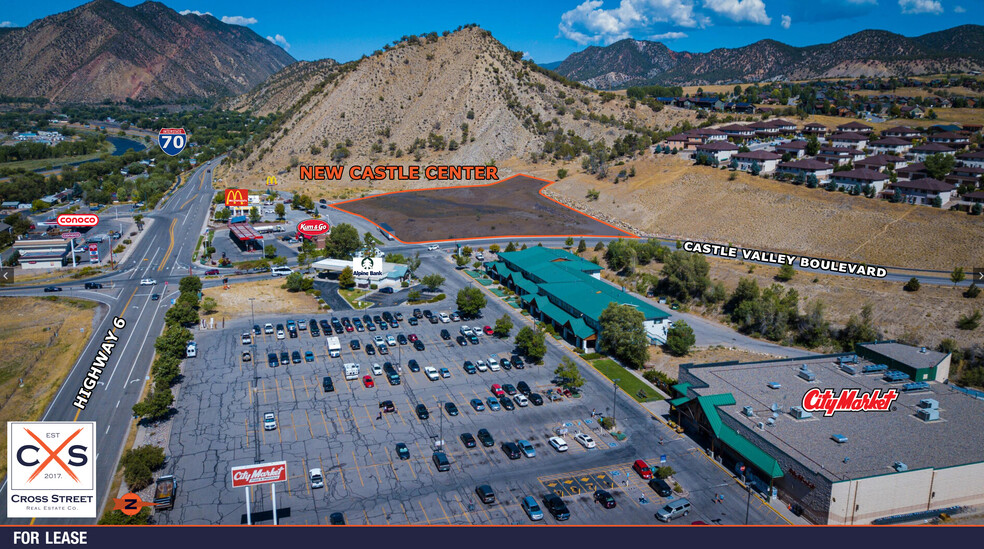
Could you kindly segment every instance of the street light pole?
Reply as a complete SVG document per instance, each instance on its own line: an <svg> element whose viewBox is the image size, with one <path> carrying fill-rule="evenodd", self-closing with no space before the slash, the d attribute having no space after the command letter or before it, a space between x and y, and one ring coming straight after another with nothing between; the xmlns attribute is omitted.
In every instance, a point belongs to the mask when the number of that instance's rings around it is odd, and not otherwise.
<svg viewBox="0 0 984 549"><path fill-rule="evenodd" d="M613 395L612 418L613 427L614 427L615 417L616 404L617 388L618 388L617 383L621 378L616 378L612 380L613 382Z"/></svg>
<svg viewBox="0 0 984 549"><path fill-rule="evenodd" d="M746 481L746 477L744 471L744 465L742 468L742 481L745 486L747 493L746 505L745 524L746 525L748 524L750 503L751 491L750 484Z"/></svg>

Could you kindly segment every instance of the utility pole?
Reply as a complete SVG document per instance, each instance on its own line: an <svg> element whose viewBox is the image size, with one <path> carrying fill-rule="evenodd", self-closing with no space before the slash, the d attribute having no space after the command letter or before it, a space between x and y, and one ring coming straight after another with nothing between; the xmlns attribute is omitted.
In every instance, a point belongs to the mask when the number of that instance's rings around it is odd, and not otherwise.
<svg viewBox="0 0 984 549"><path fill-rule="evenodd" d="M750 503L751 491L750 484L747 482L745 472L745 465L742 465L741 469L742 475L742 481L745 486L747 493L746 505L745 524L746 525L748 524Z"/></svg>
<svg viewBox="0 0 984 549"><path fill-rule="evenodd" d="M621 378L616 378L611 381L613 381L613 399L612 414L613 426L614 428L615 416L616 403L617 389L618 388L617 383Z"/></svg>

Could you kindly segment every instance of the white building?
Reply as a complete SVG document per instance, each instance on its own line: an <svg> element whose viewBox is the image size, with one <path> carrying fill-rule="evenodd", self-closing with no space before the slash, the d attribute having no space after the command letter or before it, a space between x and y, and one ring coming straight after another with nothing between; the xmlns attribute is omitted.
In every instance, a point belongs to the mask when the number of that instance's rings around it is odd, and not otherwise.
<svg viewBox="0 0 984 549"><path fill-rule="evenodd" d="M736 154L732 157L737 161L737 170L752 172L753 165L758 165L761 173L770 173L776 170L777 164L782 159L781 155L771 152L760 150L746 152Z"/></svg>

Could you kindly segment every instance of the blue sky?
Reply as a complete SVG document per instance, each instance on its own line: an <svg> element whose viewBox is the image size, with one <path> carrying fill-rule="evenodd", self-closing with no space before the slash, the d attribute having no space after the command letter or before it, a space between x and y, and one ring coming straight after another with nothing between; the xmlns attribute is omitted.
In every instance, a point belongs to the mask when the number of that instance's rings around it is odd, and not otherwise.
<svg viewBox="0 0 984 549"><path fill-rule="evenodd" d="M511 49L527 52L537 62L557 61L589 45L604 45L623 38L661 40L673 50L699 52L721 47L737 47L767 38L799 46L832 41L862 29L877 28L912 36L967 23L984 23L984 3L980 0L655 0L513 1L482 2L466 1L396 1L348 2L301 0L264 1L250 0L163 0L164 4L180 12L188 11L207 12L228 22L242 24L280 44L295 58L310 60L329 57L343 62L360 57L403 35L450 29L466 23L478 23ZM0 9L0 26L24 26L33 20L83 4L76 0L47 0L43 2L4 2ZM135 5L141 1L123 0L122 4Z"/></svg>

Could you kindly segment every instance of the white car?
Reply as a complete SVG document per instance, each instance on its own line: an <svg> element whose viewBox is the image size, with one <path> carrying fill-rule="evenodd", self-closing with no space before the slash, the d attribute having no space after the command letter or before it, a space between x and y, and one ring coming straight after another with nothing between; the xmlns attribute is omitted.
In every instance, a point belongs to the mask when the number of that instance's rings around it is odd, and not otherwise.
<svg viewBox="0 0 984 549"><path fill-rule="evenodd" d="M250 333L246 332L244 332L241 337L241 341L243 345L250 345L252 342L252 338Z"/></svg>
<svg viewBox="0 0 984 549"><path fill-rule="evenodd" d="M372 374L378 376L382 376L383 374L383 370L382 366L378 363L373 363L371 368Z"/></svg>
<svg viewBox="0 0 984 549"><path fill-rule="evenodd" d="M440 376L437 369L433 367L429 366L424 368L424 372L428 379L432 381L438 380Z"/></svg>
<svg viewBox="0 0 984 549"><path fill-rule="evenodd" d="M324 482L321 469L319 468L313 468L309 470L309 476L311 484L311 488L324 488Z"/></svg>
<svg viewBox="0 0 984 549"><path fill-rule="evenodd" d="M434 251L439 249L439 246L435 244L434 245L430 245L426 248L430 251Z"/></svg>
<svg viewBox="0 0 984 549"><path fill-rule="evenodd" d="M277 427L276 417L274 413L268 412L264 413L263 420L264 430L275 430Z"/></svg>
<svg viewBox="0 0 984 549"><path fill-rule="evenodd" d="M386 338L386 343L388 346L393 347L397 346L397 338L392 335L388 335Z"/></svg>
<svg viewBox="0 0 984 549"><path fill-rule="evenodd" d="M484 372L488 371L488 367L484 361L479 359L476 363L476 367L480 372Z"/></svg>
<svg viewBox="0 0 984 549"><path fill-rule="evenodd" d="M568 446L566 442L563 438L555 436L548 439L549 444L558 452L565 452L568 450Z"/></svg>
<svg viewBox="0 0 984 549"><path fill-rule="evenodd" d="M596 447L596 443L591 436L585 433L577 433L574 438L577 442L587 449L592 449Z"/></svg>
<svg viewBox="0 0 984 549"><path fill-rule="evenodd" d="M307 321L303 320L298 320L297 322L297 326L299 330L307 330Z"/></svg>
<svg viewBox="0 0 984 549"><path fill-rule="evenodd" d="M447 313L443 312L439 312L439 319L441 323L448 323L452 320L450 320L450 316Z"/></svg>
<svg viewBox="0 0 984 549"><path fill-rule="evenodd" d="M498 359L494 355L490 355L488 362L489 369L492 371L500 371L501 369Z"/></svg>
<svg viewBox="0 0 984 549"><path fill-rule="evenodd" d="M373 337L373 339L374 343L378 346L379 345L384 345L386 342L384 338L380 335L377 335Z"/></svg>
<svg viewBox="0 0 984 549"><path fill-rule="evenodd" d="M285 339L285 334L283 330L282 329L278 329L276 334L276 338L279 340L281 340Z"/></svg>
<svg viewBox="0 0 984 549"><path fill-rule="evenodd" d="M528 398L522 394L518 394L512 397L515 402L516 406L524 407L528 406L529 402Z"/></svg>
<svg viewBox="0 0 984 549"><path fill-rule="evenodd" d="M141 286L146 285L156 285L156 280L149 278L143 278L145 279L141 279L140 284Z"/></svg>
<svg viewBox="0 0 984 549"><path fill-rule="evenodd" d="M267 334L273 334L274 332L274 327L272 323L266 323L264 326L264 333Z"/></svg>

